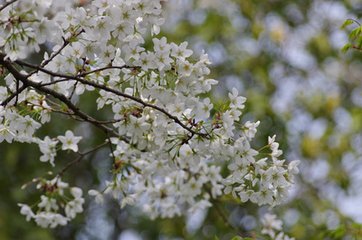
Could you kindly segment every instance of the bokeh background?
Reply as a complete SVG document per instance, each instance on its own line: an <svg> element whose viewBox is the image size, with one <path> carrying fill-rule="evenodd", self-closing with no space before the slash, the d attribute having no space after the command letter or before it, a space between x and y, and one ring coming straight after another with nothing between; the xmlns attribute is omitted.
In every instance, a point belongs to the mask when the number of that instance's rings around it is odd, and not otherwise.
<svg viewBox="0 0 362 240"><path fill-rule="evenodd" d="M267 137L276 134L287 160L301 159L301 172L287 202L271 210L284 220L284 231L298 239L362 239L362 145L362 52L355 49L344 54L339 50L348 40L348 31L339 28L347 18L362 19L362 2L358 0L331 1L321 0L169 0L164 3L166 21L160 34L177 43L187 41L197 55L205 49L213 63L211 77L219 80L219 84L213 91L210 97L216 105L223 104L228 92L235 86L248 100L243 120L261 120L254 144L258 146L266 145ZM229 239L236 234L226 225L215 208L182 218L150 220L135 208L120 209L118 203L109 199L103 206L97 205L88 199L85 212L67 226L53 230L43 230L19 214L18 202L36 202L36 197L34 188L20 189L23 184L48 171L57 171L48 165L39 163L40 152L35 145L0 143L0 239L118 239L123 240L146 239L218 239ZM64 176L64 180L84 188L100 188L110 176L111 161L108 149L103 149L74 167ZM269 211L266 207L259 208L253 204L241 204L226 198L220 200L224 212L230 222L245 232L252 233L260 230L260 216ZM61 134L70 128L84 138L80 148L87 149L102 141L104 137L101 132L86 124L73 122L59 115L52 123L42 127L40 136ZM93 94L85 94L82 108L93 116L97 114ZM75 156L64 154L57 157L57 168L64 166ZM39 56L34 55L31 61L39 61Z"/></svg>

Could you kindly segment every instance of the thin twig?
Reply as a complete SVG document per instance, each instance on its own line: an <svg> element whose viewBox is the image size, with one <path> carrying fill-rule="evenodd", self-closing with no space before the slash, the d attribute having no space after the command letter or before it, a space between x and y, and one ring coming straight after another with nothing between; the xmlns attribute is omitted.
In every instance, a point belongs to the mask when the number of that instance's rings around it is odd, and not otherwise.
<svg viewBox="0 0 362 240"><path fill-rule="evenodd" d="M74 160L68 163L63 169L58 172L57 176L60 177L73 165L78 163L87 155L96 151L109 143L105 142L103 142L103 143L88 151L83 153L78 153L79 157Z"/></svg>
<svg viewBox="0 0 362 240"><path fill-rule="evenodd" d="M56 56L60 54L63 49L70 44L70 41L69 41L71 38L79 36L80 34L84 32L83 28L82 30L72 36L71 36L67 39L63 38L63 45L55 52L51 54L51 56L40 65L39 68L43 68L51 62ZM39 71L39 69L35 69L35 70L31 72L27 75L27 79L28 78Z"/></svg>
<svg viewBox="0 0 362 240"><path fill-rule="evenodd" d="M126 68L129 69L137 69L141 68L137 66L132 66L125 65L121 66L109 66L101 68L96 69L86 72L82 73L76 76L79 77L83 77L94 73L101 72L107 70L113 69L117 69L121 70Z"/></svg>
<svg viewBox="0 0 362 240"><path fill-rule="evenodd" d="M349 20L350 20L356 23L357 25L361 26L361 25L357 20L350 18L346 19Z"/></svg>
<svg viewBox="0 0 362 240"><path fill-rule="evenodd" d="M1 103L0 105L2 106L6 106L13 98L18 96L21 92L25 90L28 86L24 85L21 86L23 87L18 88L16 92L13 93L2 102Z"/></svg>
<svg viewBox="0 0 362 240"><path fill-rule="evenodd" d="M362 48L354 45L353 44L352 48L357 50L362 51Z"/></svg>
<svg viewBox="0 0 362 240"><path fill-rule="evenodd" d="M16 2L17 1L19 0L13 0L5 4L0 7L0 12L10 5Z"/></svg>
<svg viewBox="0 0 362 240"><path fill-rule="evenodd" d="M111 140L109 135L107 135L107 138L111 154L113 158L114 163L116 163L116 157L115 157L113 149Z"/></svg>
<svg viewBox="0 0 362 240"><path fill-rule="evenodd" d="M101 129L107 133L111 133L116 136L120 137L122 140L127 141L127 139L121 136L112 129L108 127L103 125L102 123L90 116L83 112L69 100L66 96L46 87L43 87L37 83L34 82L27 79L29 77L27 76L22 74L9 62L0 57L0 64L7 68L12 75L17 79L21 81L24 85L32 87L38 90L39 91L50 95L64 103L70 109L78 116L87 122L91 123L95 126Z"/></svg>
<svg viewBox="0 0 362 240"><path fill-rule="evenodd" d="M18 64L29 67L48 74L55 77L60 77L66 79L79 81L81 83L87 85L92 86L98 89L101 89L107 92L110 92L117 95L134 101L144 106L145 107L149 107L161 112L171 119L183 128L192 133L204 137L210 137L210 134L206 133L199 132L194 130L183 123L175 116L171 114L164 109L158 106L145 102L139 98L108 87L108 86L101 84L85 80L85 79L76 76L72 76L53 72L35 65L23 62L24 61L16 61ZM43 87L43 85L39 83L33 83L34 88L39 87Z"/></svg>
<svg viewBox="0 0 362 240"><path fill-rule="evenodd" d="M16 93L19 93L19 85L20 83L18 82L20 81L16 79ZM18 101L19 94L16 94L16 97L14 105L15 107L17 105Z"/></svg>

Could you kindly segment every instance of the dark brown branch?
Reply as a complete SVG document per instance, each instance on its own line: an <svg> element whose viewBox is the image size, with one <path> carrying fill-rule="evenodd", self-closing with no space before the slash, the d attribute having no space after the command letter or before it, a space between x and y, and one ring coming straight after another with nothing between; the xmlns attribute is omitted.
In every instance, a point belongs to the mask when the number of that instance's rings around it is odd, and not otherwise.
<svg viewBox="0 0 362 240"><path fill-rule="evenodd" d="M52 85L63 82L68 82L71 80L69 79L57 79L59 80L54 80L50 82L41 84L39 85L43 86L43 87ZM77 80L73 80L76 81L77 83Z"/></svg>
<svg viewBox="0 0 362 240"><path fill-rule="evenodd" d="M19 0L13 0L5 4L0 7L0 12L10 5L16 2L17 1Z"/></svg>
<svg viewBox="0 0 362 240"><path fill-rule="evenodd" d="M116 163L116 158L114 154L114 150L113 149L111 140L109 135L107 135L107 138L110 151L113 159L114 163Z"/></svg>
<svg viewBox="0 0 362 240"><path fill-rule="evenodd" d="M54 53L46 60L39 66L44 67L52 61L56 56L60 54L63 49L68 45L69 45L70 41L68 39L64 39L63 45ZM16 97L16 99L15 106L18 100L18 95L24 90L28 87L24 84L20 89L18 85L18 79L17 81L17 88L16 92L11 95L5 100L1 103L1 106L5 106L6 105L15 97ZM0 8L0 11L7 7L9 5L17 1L18 0L14 0L6 4ZM34 71L28 74L27 78L28 78L40 70L34 70ZM74 37L75 37L79 35L83 32L83 30L72 36L69 38ZM1 54L1 58L4 58L4 56L5 55Z"/></svg>
<svg viewBox="0 0 362 240"><path fill-rule="evenodd" d="M355 45L353 45L352 48L357 50L362 51L362 48Z"/></svg>
<svg viewBox="0 0 362 240"><path fill-rule="evenodd" d="M19 84L20 86L19 80L16 79L16 93L19 93ZM18 102L18 100L19 94L16 94L16 97L14 105L16 106Z"/></svg>
<svg viewBox="0 0 362 240"><path fill-rule="evenodd" d="M101 89L107 92L110 92L118 96L120 96L134 101L144 106L145 107L149 107L161 112L171 119L180 126L193 134L198 135L204 137L209 137L209 134L205 133L198 132L187 126L183 123L179 119L168 112L164 109L155 105L145 102L142 100L136 97L122 92L115 89L110 88L105 85L85 80L85 79L76 76L72 76L53 72L49 70L42 68L38 66L21 61L16 61L16 63L28 67L33 68L37 70L48 74L54 77L58 77L66 79L79 81L81 83L87 85L92 86L98 89ZM43 85L39 83L32 83L35 85L39 87L43 87Z"/></svg>
<svg viewBox="0 0 362 240"><path fill-rule="evenodd" d="M35 89L39 91L50 95L67 105L67 107L73 111L76 115L87 122L91 123L95 126L101 129L106 133L111 133L116 136L121 137L118 133L114 132L114 130L105 126L99 121L84 113L76 106L65 96L51 89L44 87L37 83L31 81L27 79L29 77L27 76L22 74L9 62L5 60L4 61L3 54L0 58L0 64L7 68L8 70L16 79L21 81L24 85L25 86L33 87ZM123 138L121 138L125 141L127 141L127 139Z"/></svg>
<svg viewBox="0 0 362 240"><path fill-rule="evenodd" d="M82 73L75 76L76 77L84 77L94 73L102 72L103 71L113 69L137 69L141 67L136 66L132 66L124 65L122 66L109 66L92 70L87 72ZM47 86L62 82L69 81L69 78L64 78L56 80L46 83L42 84L42 86ZM26 66L30 68L34 68L35 66L19 60L17 61L16 61L19 65ZM74 81L76 81L75 79Z"/></svg>
<svg viewBox="0 0 362 240"><path fill-rule="evenodd" d="M82 30L77 33L71 36L67 39L63 38L63 44L56 52L51 54L49 58L42 63L42 64L38 67L43 68L51 62L56 56L60 54L63 49L70 44L70 40L71 38L79 36L80 34L84 32L84 30ZM35 70L31 72L26 76L29 77L38 72L39 70L40 69L35 69Z"/></svg>
<svg viewBox="0 0 362 240"><path fill-rule="evenodd" d="M117 69L121 70L126 68L133 69L137 69L141 68L137 66L132 66L125 65L121 66L109 66L101 68L96 69L86 72L82 73L76 76L79 77L83 77L89 75L93 73L101 72L107 70L113 69Z"/></svg>
<svg viewBox="0 0 362 240"><path fill-rule="evenodd" d="M0 105L2 106L6 106L13 98L18 96L21 92L25 90L28 87L25 85L21 85L23 86L19 88L16 90L17 91L13 93L3 101Z"/></svg>
<svg viewBox="0 0 362 240"><path fill-rule="evenodd" d="M65 115L72 117L75 120L80 121L84 121L83 119L75 118L76 116L77 118L77 114L63 111L55 109L51 108L53 109L49 109L49 111ZM122 120L123 119L118 119L120 120L97 120L98 123L103 125L104 124L111 124L116 123Z"/></svg>

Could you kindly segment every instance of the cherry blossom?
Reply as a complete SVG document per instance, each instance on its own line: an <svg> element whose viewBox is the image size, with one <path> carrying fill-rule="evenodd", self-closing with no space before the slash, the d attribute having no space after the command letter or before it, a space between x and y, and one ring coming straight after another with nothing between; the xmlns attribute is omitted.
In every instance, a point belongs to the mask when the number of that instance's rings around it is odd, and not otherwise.
<svg viewBox="0 0 362 240"><path fill-rule="evenodd" d="M6 71L4 85L0 87L0 141L38 144L41 154L40 162L48 162L54 167L58 150L69 150L77 157L49 180L45 177L39 177L34 180L40 193L40 202L34 205L18 204L27 220L33 219L39 226L52 228L66 224L83 210L82 190L62 182L61 178L72 165L106 145L111 149L108 161L112 161L112 180L105 182L105 189L87 191L97 202L102 204L104 195L109 195L118 200L121 206L136 205L152 218L159 217L172 217L212 207L213 199L229 194L243 202L250 201L259 205L277 205L285 199L285 194L293 183L293 175L298 173L298 162L288 162L280 158L282 153L274 137L268 139L268 144L260 150L253 149L252 140L256 135L259 121L242 123L241 118L246 98L241 96L235 87L229 95L229 101L221 109L215 109L211 99L201 97L210 90L218 81L208 77L210 61L206 52L196 57L186 41L180 44L169 42L166 37L158 36L160 26L164 22L160 0L119 1L115 0L95 0L83 6L76 6L72 0L63 7L54 1L32 0L19 0L5 3L0 11L0 20L5 27L0 31L0 64ZM78 144L83 136L74 136L72 130L67 130L64 136L46 136L40 139L37 132L45 123L52 121L58 113L92 125L107 135L102 144L88 151L79 150ZM99 120L83 111L79 96L87 92L95 95L98 109L109 109L108 121ZM28 59L31 53L38 52L44 43L49 47L41 63L35 66ZM145 39L153 35L151 47L145 44ZM267 158L262 150L271 150ZM31 70L19 70L18 65ZM227 171L220 170L227 165Z"/></svg>
<svg viewBox="0 0 362 240"><path fill-rule="evenodd" d="M83 137L78 137L74 136L73 132L69 130L67 130L65 136L58 136L59 141L62 143L62 150L71 150L75 152L79 151L78 150L78 143L82 138Z"/></svg>

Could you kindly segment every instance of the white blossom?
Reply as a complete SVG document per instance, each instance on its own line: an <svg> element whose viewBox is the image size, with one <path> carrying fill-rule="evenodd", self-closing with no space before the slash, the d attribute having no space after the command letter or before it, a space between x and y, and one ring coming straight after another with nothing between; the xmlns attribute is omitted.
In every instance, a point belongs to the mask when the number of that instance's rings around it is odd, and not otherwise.
<svg viewBox="0 0 362 240"><path fill-rule="evenodd" d="M21 208L20 212L21 214L26 216L26 220L29 221L33 218L34 218L35 215L29 206L25 204L18 204L19 208L20 206Z"/></svg>
<svg viewBox="0 0 362 240"><path fill-rule="evenodd" d="M109 194L118 200L121 206L136 205L151 217L172 217L210 207L214 199L229 193L243 202L250 201L259 205L267 204L273 206L284 200L287 192L293 182L293 175L298 173L298 161L288 162L280 158L282 153L274 137L269 137L267 146L259 151L253 148L252 141L256 134L259 121L240 123L246 99L234 87L228 95L229 101L221 108L216 110L210 98L202 98L218 81L208 78L210 62L207 54L203 52L197 57L184 41L180 44L169 42L165 36L155 37L164 21L161 15L161 0L137 0L133 1L101 0L90 1L82 7L71 7L70 3L61 4L57 1L19 0L11 3L17 10L11 20L9 7L2 10L6 27L0 31L0 50L4 57L0 61L8 60L7 64L12 64L16 60L23 59L40 50L40 45L53 46L44 56L41 65L32 72L15 72L11 67L0 88L0 100L4 101L13 92L17 91L15 76L23 75L33 89L26 87L16 100L12 100L0 108L0 141L36 143L42 154L39 161L48 162L54 167L57 154L57 146L64 150L79 151L78 144L83 137L73 135L72 130L66 130L65 135L55 137L49 136L39 139L37 130L59 113L92 124L113 136L110 141L106 138L103 143L112 145L112 177L103 191L89 190L88 194L98 203L104 203L104 194ZM37 178L35 182L39 191L40 201L31 208L23 203L19 205L27 220L33 219L39 226L53 228L59 225L64 225L83 211L84 200L81 189L61 181L62 172L52 179ZM114 117L108 121L101 121L89 116L81 109L83 93L94 91L97 95L97 109L108 108L113 112L111 116L106 114L100 119ZM151 46L145 43L153 33ZM265 158L264 149L273 151ZM28 115L19 105L32 113ZM81 158L87 153L82 151Z"/></svg>
<svg viewBox="0 0 362 240"><path fill-rule="evenodd" d="M96 190L92 189L88 191L88 193L90 196L94 196L95 198L96 203L101 204L104 202L104 198L102 194Z"/></svg>
<svg viewBox="0 0 362 240"><path fill-rule="evenodd" d="M67 130L65 134L65 136L58 136L59 141L62 143L62 150L71 150L75 152L79 151L78 150L78 143L82 138L83 137L78 137L74 136L73 132L69 130Z"/></svg>

